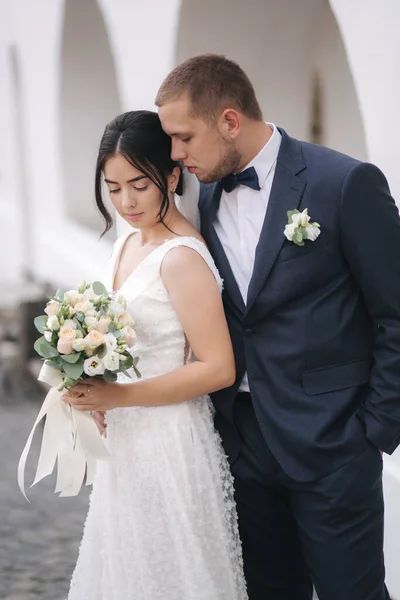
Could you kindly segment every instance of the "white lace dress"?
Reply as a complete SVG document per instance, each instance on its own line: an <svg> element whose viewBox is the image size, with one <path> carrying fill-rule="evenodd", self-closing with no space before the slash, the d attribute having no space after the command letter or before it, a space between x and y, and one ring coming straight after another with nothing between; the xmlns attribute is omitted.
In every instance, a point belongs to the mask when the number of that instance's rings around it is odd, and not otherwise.
<svg viewBox="0 0 400 600"><path fill-rule="evenodd" d="M206 396L174 405L146 408L142 407L118 408L107 413L107 443L113 460L107 462L99 462L77 564L73 575L68 600L247 600L231 473L217 434L214 429L210 399ZM185 336L160 275L160 266L169 249L182 245L190 247L199 253L212 271L221 289L222 283L209 252L201 242L189 236L167 241L143 260L119 290L128 301L128 308L134 319L138 342L134 354L140 356L139 368L144 379L169 372L183 365L185 360ZM106 285L110 290L126 235L116 242ZM131 381L122 375L121 383Z"/></svg>

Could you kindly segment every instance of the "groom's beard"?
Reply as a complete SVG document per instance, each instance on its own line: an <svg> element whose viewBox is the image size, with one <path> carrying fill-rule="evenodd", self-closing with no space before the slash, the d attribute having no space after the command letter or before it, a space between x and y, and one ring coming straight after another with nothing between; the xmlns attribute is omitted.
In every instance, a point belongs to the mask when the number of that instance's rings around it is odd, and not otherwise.
<svg viewBox="0 0 400 600"><path fill-rule="evenodd" d="M218 181L229 174L237 172L239 166L241 162L241 156L237 149L235 148L234 143L222 139L224 146L224 152L218 165L209 173L198 179L203 183L212 183Z"/></svg>

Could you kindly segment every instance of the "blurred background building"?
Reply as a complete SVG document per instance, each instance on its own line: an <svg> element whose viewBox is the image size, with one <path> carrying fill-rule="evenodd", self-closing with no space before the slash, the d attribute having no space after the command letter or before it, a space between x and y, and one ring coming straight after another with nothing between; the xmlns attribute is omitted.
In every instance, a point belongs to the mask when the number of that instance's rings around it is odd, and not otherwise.
<svg viewBox="0 0 400 600"><path fill-rule="evenodd" d="M96 150L106 122L125 110L154 107L153 100L161 80L174 65L192 55L204 52L221 52L238 61L253 81L266 118L282 126L293 136L323 144L378 165L386 175L395 198L400 199L399 139L400 73L400 0L177 0L4 0L0 1L0 310L6 315L21 302L43 296L44 290L71 286L85 278L90 280L98 276L109 254L116 231L99 240L102 224L94 206L93 181ZM393 599L400 600L400 575L397 563L400 552L400 451L385 459L386 539L388 582Z"/></svg>

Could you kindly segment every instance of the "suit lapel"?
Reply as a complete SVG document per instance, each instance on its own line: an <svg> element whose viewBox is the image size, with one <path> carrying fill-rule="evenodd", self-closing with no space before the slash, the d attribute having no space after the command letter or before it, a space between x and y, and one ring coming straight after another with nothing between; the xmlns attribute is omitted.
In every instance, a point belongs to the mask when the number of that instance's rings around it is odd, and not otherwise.
<svg viewBox="0 0 400 600"><path fill-rule="evenodd" d="M203 235L207 242L221 276L224 281L224 291L241 318L245 310L245 305L241 294L227 257L213 225L218 211L222 190L222 184L216 183L212 191L210 191L201 211L201 218Z"/></svg>
<svg viewBox="0 0 400 600"><path fill-rule="evenodd" d="M285 239L283 231L287 222L287 211L295 209L299 206L306 184L306 182L296 175L306 167L301 152L300 145L296 140L290 139L284 131L280 130L282 137L282 141L267 209L259 241L256 250L253 274L249 286L246 310L246 315L250 310L262 288L271 270Z"/></svg>

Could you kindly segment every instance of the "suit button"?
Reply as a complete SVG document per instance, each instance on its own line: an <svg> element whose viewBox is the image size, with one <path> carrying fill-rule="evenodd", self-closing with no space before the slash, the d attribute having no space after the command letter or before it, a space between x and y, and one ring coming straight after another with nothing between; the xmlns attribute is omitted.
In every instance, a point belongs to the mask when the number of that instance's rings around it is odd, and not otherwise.
<svg viewBox="0 0 400 600"><path fill-rule="evenodd" d="M245 329L244 333L245 337L249 338L253 336L254 331L250 328L246 328L248 329Z"/></svg>

